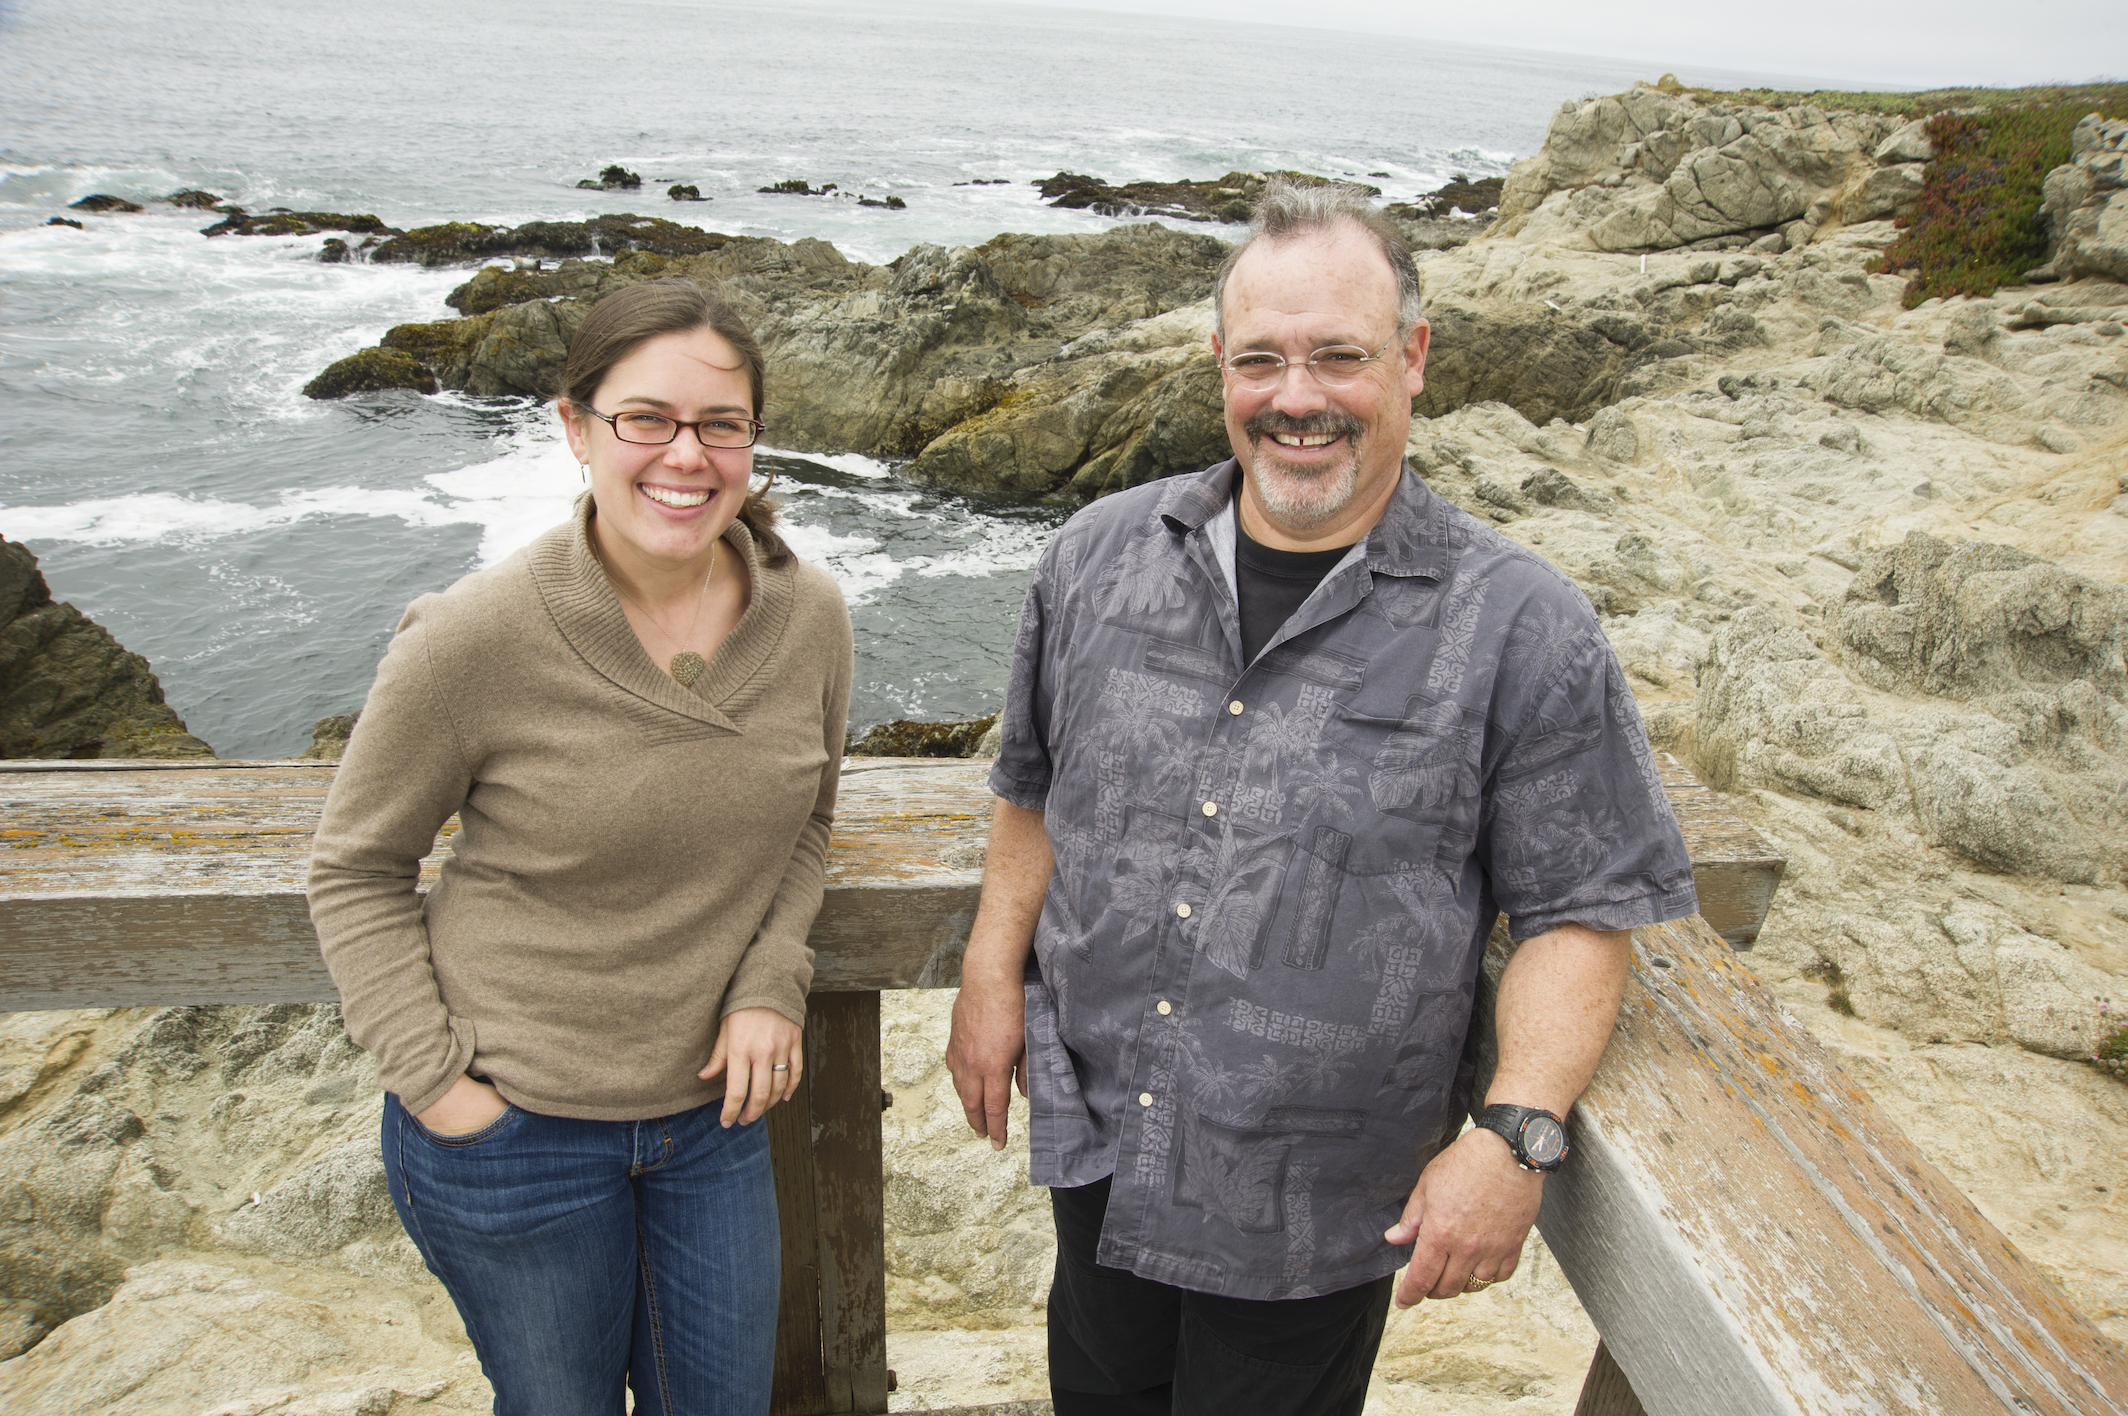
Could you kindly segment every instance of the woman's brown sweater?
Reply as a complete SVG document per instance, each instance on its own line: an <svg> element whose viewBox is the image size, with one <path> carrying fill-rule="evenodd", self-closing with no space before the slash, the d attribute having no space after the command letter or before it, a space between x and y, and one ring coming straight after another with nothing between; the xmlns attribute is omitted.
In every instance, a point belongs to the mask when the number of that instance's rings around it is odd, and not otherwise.
<svg viewBox="0 0 2128 1416"><path fill-rule="evenodd" d="M502 563L412 604L391 643L332 786L315 839L309 878L310 909L353 1041L377 1056L383 1085L419 1113L468 1071L488 1077L509 1101L545 1115L624 1120L671 1114L722 1097L723 1080L699 1081L725 1013L765 1005L802 1024L813 959L805 939L820 905L851 676L851 630L841 591L824 572L796 560L764 567L744 526L735 522L725 541L750 565L751 604L692 688L681 687L646 656L585 538L586 497L574 518ZM426 905L415 892L418 864L453 811L463 826Z"/></svg>

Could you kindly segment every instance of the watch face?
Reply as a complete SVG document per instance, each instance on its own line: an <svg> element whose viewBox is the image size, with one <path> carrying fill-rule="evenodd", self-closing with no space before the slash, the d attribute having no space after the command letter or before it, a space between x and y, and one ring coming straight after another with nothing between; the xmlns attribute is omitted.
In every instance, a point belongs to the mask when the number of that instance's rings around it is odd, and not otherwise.
<svg viewBox="0 0 2128 1416"><path fill-rule="evenodd" d="M1563 1127L1549 1116L1539 1115L1528 1118L1522 1131L1522 1148L1530 1164L1541 1167L1554 1164L1564 1156L1567 1144Z"/></svg>

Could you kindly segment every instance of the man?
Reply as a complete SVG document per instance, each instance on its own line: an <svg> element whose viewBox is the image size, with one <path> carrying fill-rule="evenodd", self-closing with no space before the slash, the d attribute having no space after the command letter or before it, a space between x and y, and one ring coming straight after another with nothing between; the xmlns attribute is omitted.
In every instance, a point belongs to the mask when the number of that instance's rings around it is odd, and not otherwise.
<svg viewBox="0 0 2128 1416"><path fill-rule="evenodd" d="M1029 587L1005 709L990 852L947 1055L971 1126L1002 1148L1013 1075L1029 1097L1032 1180L1052 1188L1059 1249L1049 1308L1051 1378L1057 1413L1359 1413L1398 1267L1400 1305L1473 1291L1510 1276L1565 1138L1558 1123L1590 1079L1616 1018L1634 928L1694 911L1691 869L1623 677L1583 596L1545 562L1432 494L1402 460L1430 336L1405 242L1352 189L1271 184L1214 292L1231 462L1100 500L1058 532ZM1520 944L1500 983L1486 1125L1460 1135L1475 1067L1467 1055L1475 979L1497 911Z"/></svg>

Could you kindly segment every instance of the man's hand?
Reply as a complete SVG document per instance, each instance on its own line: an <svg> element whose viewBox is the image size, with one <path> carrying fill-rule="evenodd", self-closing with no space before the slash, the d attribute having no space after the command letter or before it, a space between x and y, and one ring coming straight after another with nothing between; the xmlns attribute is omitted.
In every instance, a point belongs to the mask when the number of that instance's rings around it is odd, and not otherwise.
<svg viewBox="0 0 2128 1416"><path fill-rule="evenodd" d="M1393 1246L1416 1241L1413 1257L1395 1292L1395 1306L1405 1309L1425 1297L1445 1299L1461 1296L1472 1279L1488 1283L1507 1280L1517 1269L1526 1235L1536 1218L1542 1197L1543 1175L1521 1169L1505 1141L1491 1130L1474 1127L1441 1152L1424 1169L1399 1221L1384 1233Z"/></svg>
<svg viewBox="0 0 2128 1416"><path fill-rule="evenodd" d="M1631 931L1599 931L1569 922L1521 943L1500 978L1494 1015L1499 1062L1484 1100L1540 1107L1564 1117L1593 1077L1614 1026L1630 964ZM1395 1294L1396 1305L1406 1308L1423 1297L1454 1298L1473 1280L1496 1283L1512 1275L1542 1200L1543 1175L1522 1169L1505 1139L1485 1128L1472 1128L1438 1154L1422 1173L1399 1222L1384 1233L1392 1245L1417 1241L1412 1260Z"/></svg>
<svg viewBox="0 0 2128 1416"><path fill-rule="evenodd" d="M1011 1090L1016 1080L1021 1095L1026 1096L1024 1029L1024 989L1015 981L970 981L965 976L954 1006L946 1059L970 1126L977 1134L987 1136L994 1150L1005 1149Z"/></svg>
<svg viewBox="0 0 2128 1416"><path fill-rule="evenodd" d="M1024 1035L1024 972L1054 863L1042 813L999 799L995 803L980 903L963 959L961 987L954 1006L946 1059L971 1129L989 1139L995 1151L1005 1148L1011 1089L1016 1078L1022 1096L1027 1094Z"/></svg>
<svg viewBox="0 0 2128 1416"><path fill-rule="evenodd" d="M735 1123L750 1124L775 1105L794 1095L804 1068L803 1030L774 1009L757 1006L737 1009L723 1018L710 1060L697 1076L706 1082L721 1072L726 1073L726 1091L719 1124L728 1129Z"/></svg>

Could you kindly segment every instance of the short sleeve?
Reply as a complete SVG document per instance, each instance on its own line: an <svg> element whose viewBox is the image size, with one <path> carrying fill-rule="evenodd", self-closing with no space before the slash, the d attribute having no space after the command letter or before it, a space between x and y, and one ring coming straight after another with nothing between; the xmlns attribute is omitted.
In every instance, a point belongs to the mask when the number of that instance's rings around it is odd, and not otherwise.
<svg viewBox="0 0 2128 1416"><path fill-rule="evenodd" d="M1001 749L988 781L993 794L1024 809L1043 810L1055 768L1049 750L1051 718L1055 696L1056 578L1061 537L1054 538L1037 567L1024 600L1000 722Z"/></svg>
<svg viewBox="0 0 2128 1416"><path fill-rule="evenodd" d="M1689 915L1698 910L1690 862L1624 674L1599 631L1564 645L1491 770L1479 846L1488 866L1494 896L1518 942L1569 922L1600 930L1622 930Z"/></svg>

